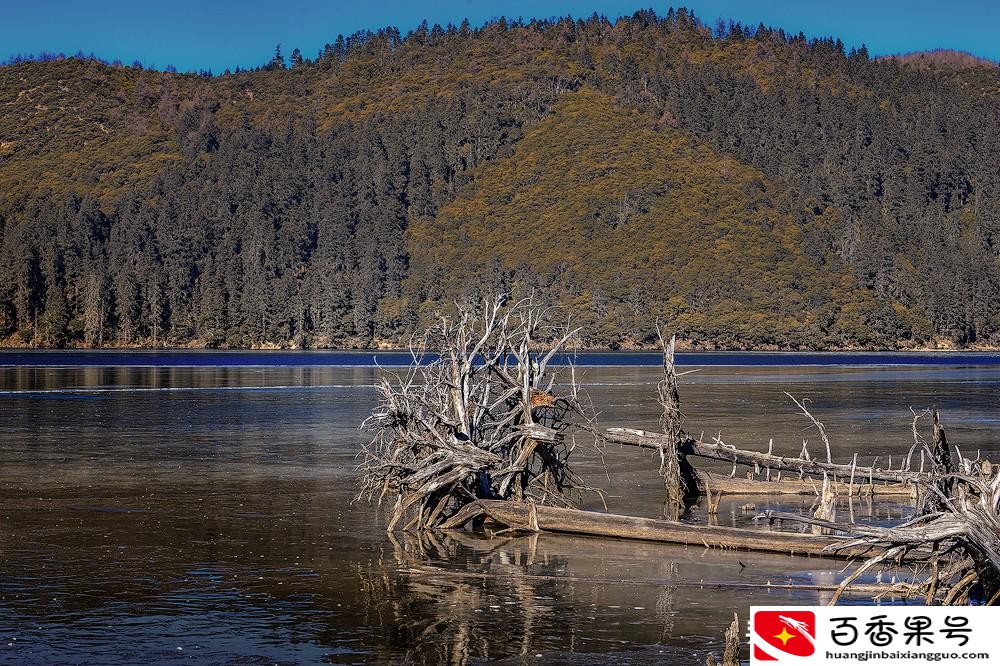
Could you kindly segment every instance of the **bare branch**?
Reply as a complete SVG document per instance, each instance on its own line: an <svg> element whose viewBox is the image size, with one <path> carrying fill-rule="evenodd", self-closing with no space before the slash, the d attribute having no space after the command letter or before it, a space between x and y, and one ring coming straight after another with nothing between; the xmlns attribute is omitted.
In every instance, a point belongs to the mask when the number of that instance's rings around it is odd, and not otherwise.
<svg viewBox="0 0 1000 666"><path fill-rule="evenodd" d="M376 386L380 401L362 425L373 437L359 452L362 487L358 498L397 496L388 528L427 529L443 523L466 503L478 499L514 499L572 505L568 493L592 490L569 468L568 459L576 442L570 429L596 433L596 419L591 404L582 400L573 367L567 372L549 371L549 363L578 332L574 328L548 325L548 315L553 311L528 298L511 303L502 295L471 305L456 304L457 314L454 318L439 316L435 325L410 341L411 366L403 372L385 371Z"/></svg>
<svg viewBox="0 0 1000 666"><path fill-rule="evenodd" d="M809 412L805 405L808 399L803 399L801 402L789 393L785 391L785 395L789 397L799 408L803 414L811 421L812 426L816 427L825 446L826 451L827 463L832 463L831 445L825 429L824 425Z"/></svg>

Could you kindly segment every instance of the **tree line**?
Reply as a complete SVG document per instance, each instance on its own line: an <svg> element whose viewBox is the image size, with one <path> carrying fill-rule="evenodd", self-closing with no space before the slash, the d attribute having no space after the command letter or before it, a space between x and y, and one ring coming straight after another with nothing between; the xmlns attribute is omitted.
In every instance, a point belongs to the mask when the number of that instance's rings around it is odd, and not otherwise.
<svg viewBox="0 0 1000 666"><path fill-rule="evenodd" d="M212 77L112 66L84 58L22 60L1 68L0 161L0 338L13 345L364 346L401 343L439 308L499 284L552 297L596 331L587 344L625 346L650 344L658 317L699 344L733 347L889 347L946 339L962 345L1000 343L998 247L1000 242L998 74L991 66L919 68L845 49L837 39L810 40L761 26L705 25L684 9L659 16L649 10L612 22L600 17L523 22L501 19L482 26L421 26L405 36L393 28L336 39L310 60L294 49L288 62L280 50L260 68ZM542 236L504 236L531 187L551 176L522 158L531 144L541 165L559 162L554 146L591 156L577 182L555 182L561 202L518 213L537 217ZM671 229L699 235L710 221L719 237L711 244L672 242L668 260L644 270L608 272L609 263L629 261L631 243L670 238ZM676 152L652 169L609 159L593 137L617 122L617 142ZM534 262L540 245L559 246L558 228L573 229L605 253L580 254L575 266ZM689 285L683 267L722 265L735 260L753 272ZM731 283L768 284L788 298L743 302ZM498 219L489 230L470 222L476 198L488 200ZM707 187L726 207L693 205ZM645 230L639 238L616 230L632 220ZM499 198L501 175L521 185ZM644 176L618 181L614 171L628 168ZM544 130L559 141L522 142ZM621 237L606 247L593 238ZM699 173L696 189L684 174Z"/></svg>

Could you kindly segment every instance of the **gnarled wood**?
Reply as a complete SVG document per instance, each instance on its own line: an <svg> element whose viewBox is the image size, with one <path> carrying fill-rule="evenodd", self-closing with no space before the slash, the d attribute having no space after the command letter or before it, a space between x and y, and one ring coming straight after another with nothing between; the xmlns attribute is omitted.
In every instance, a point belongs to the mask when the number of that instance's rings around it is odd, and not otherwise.
<svg viewBox="0 0 1000 666"><path fill-rule="evenodd" d="M663 409L660 420L660 424L666 437L677 440L682 432L682 416L678 389L676 368L674 360L675 338L671 337L668 343L657 328L663 352L663 375L657 387L659 401ZM660 473L663 478L666 495L664 506L665 517L672 520L678 520L680 513L683 509L685 496L691 494L687 478L682 469L681 462L681 454L677 449L660 448Z"/></svg>
<svg viewBox="0 0 1000 666"><path fill-rule="evenodd" d="M565 368L566 380L559 382L549 364L577 330L547 323L550 309L525 298L510 305L503 295L477 305L459 305L457 318L439 317L439 322L411 345L412 365L401 373L387 371L376 387L380 401L362 427L372 432L372 441L361 450L362 497L381 502L384 497L395 495L394 507L386 529L391 532L399 525L416 530L431 528L474 498L534 499L540 502L573 503L567 494L587 487L568 465L576 426L584 426L593 433L593 410L579 398L572 366Z"/></svg>
<svg viewBox="0 0 1000 666"><path fill-rule="evenodd" d="M945 430L940 421L939 413L935 410L933 414L933 446L928 451L931 462L934 481L929 492L924 493L921 499L920 513L932 513L941 511L946 509L949 497L951 494L954 481L950 475L956 471L946 437Z"/></svg>
<svg viewBox="0 0 1000 666"><path fill-rule="evenodd" d="M1000 477L951 474L946 479L956 492L947 498L938 487L940 479L936 477L927 482L921 482L921 493L938 493L943 509L939 512L919 515L911 520L888 528L838 523L791 514L766 513L761 516L772 520L796 521L837 530L853 536L843 539L834 549L868 548L870 560L861 565L863 570L891 558L886 553L903 557L915 556L932 561L930 576L918 587L929 601L941 596L945 605L969 599L973 582L977 582L982 595L981 601L990 605L1000 603ZM951 565L943 568L939 559L942 553L952 553Z"/></svg>
<svg viewBox="0 0 1000 666"><path fill-rule="evenodd" d="M830 463L817 460L780 456L763 452L745 450L689 438L677 441L658 433L626 428L608 428L602 435L607 442L656 450L680 448L683 454L756 467L817 476L821 478L824 472L837 479L848 481L854 473L857 478L884 482L909 483L928 478L927 474L902 470L886 470L869 467L857 467L847 464Z"/></svg>

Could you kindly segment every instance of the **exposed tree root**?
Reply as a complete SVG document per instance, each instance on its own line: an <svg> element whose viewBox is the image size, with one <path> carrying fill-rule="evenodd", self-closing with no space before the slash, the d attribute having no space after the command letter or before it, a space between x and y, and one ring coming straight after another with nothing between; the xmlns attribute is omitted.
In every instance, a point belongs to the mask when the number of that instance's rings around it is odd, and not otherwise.
<svg viewBox="0 0 1000 666"><path fill-rule="evenodd" d="M389 373L377 386L381 401L362 427L374 433L372 441L361 451L362 497L381 500L395 494L395 503L386 529L391 532L402 524L407 531L435 527L468 502L478 499L528 499L543 504L573 505L572 491L590 490L570 468L568 459L576 444L574 425L593 431L593 411L579 393L572 365L564 369L560 383L548 365L577 331L548 322L553 311L526 299L507 306L503 297L474 307L459 307L456 319L440 318L439 323L411 346L412 364L404 374Z"/></svg>

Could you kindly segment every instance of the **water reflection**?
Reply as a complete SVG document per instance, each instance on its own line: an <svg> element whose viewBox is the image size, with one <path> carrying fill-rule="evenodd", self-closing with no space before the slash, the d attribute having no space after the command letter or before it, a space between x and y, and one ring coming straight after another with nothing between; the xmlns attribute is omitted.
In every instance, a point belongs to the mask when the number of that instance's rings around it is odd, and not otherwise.
<svg viewBox="0 0 1000 666"><path fill-rule="evenodd" d="M567 653L576 653L576 661L583 663L597 653L616 653L633 659L644 656L661 663L668 655L671 663L703 663L705 651L713 646L702 644L685 649L669 645L672 639L684 639L675 634L677 561L664 558L655 569L656 577L637 579L632 573L623 578L608 571L609 561L576 560L565 555L567 545L590 551L596 543L537 535L488 539L470 534L450 534L398 535L393 541L393 555L397 576L386 576L382 568L372 573L374 599L392 598L393 620L405 659L425 663L462 663L477 659L560 655L564 661ZM627 624L631 634L642 634L643 641L621 639L621 625ZM633 563L634 549L616 554Z"/></svg>

